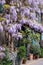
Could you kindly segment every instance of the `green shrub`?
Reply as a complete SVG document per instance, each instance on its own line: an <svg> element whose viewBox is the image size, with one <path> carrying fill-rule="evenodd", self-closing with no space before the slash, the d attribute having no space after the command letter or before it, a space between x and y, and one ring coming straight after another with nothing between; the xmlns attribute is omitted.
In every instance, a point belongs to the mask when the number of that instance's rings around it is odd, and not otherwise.
<svg viewBox="0 0 43 65"><path fill-rule="evenodd" d="M42 57L43 59L43 48L41 48L41 53L40 57Z"/></svg>
<svg viewBox="0 0 43 65"><path fill-rule="evenodd" d="M6 50L3 52L5 53L5 57L1 60L0 61L0 65L12 65L12 61L10 59L9 61L8 51Z"/></svg>
<svg viewBox="0 0 43 65"><path fill-rule="evenodd" d="M40 45L38 44L32 44L30 48L30 53L31 53L35 55L40 55L41 54Z"/></svg>
<svg viewBox="0 0 43 65"><path fill-rule="evenodd" d="M25 46L20 46L18 50L18 57L21 58L21 59L26 57L26 50Z"/></svg>
<svg viewBox="0 0 43 65"><path fill-rule="evenodd" d="M1 62L0 64L3 65L12 65L12 62L5 57Z"/></svg>

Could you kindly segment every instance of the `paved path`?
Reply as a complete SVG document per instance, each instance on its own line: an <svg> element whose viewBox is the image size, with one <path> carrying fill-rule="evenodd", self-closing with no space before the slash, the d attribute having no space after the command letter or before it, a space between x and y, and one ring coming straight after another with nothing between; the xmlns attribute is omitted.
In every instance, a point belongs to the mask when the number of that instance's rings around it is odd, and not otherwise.
<svg viewBox="0 0 43 65"><path fill-rule="evenodd" d="M30 61L27 61L26 64L21 64L24 65L43 65L43 58L41 59L34 60Z"/></svg>

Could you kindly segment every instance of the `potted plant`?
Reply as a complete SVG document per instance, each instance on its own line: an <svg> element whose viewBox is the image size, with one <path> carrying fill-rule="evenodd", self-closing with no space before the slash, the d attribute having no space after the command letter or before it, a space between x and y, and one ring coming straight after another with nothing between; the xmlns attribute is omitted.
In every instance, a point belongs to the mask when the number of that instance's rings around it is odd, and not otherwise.
<svg viewBox="0 0 43 65"><path fill-rule="evenodd" d="M34 58L39 58L40 54L41 54L40 45L38 44L32 44L30 48L30 54L31 52L34 56Z"/></svg>
<svg viewBox="0 0 43 65"><path fill-rule="evenodd" d="M27 63L26 62L26 58L23 58L22 63L23 64Z"/></svg>
<svg viewBox="0 0 43 65"><path fill-rule="evenodd" d="M26 63L26 50L25 46L20 46L18 49L18 57L20 61L18 62L21 62L21 59L23 64ZM19 65L20 65L20 64L19 63Z"/></svg>

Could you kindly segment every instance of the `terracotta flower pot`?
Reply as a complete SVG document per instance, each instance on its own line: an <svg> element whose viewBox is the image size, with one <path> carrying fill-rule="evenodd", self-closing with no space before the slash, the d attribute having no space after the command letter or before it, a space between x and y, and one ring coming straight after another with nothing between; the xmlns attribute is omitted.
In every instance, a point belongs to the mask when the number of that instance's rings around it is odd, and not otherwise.
<svg viewBox="0 0 43 65"><path fill-rule="evenodd" d="M23 59L22 62L22 64L25 64L26 63L26 59Z"/></svg>
<svg viewBox="0 0 43 65"><path fill-rule="evenodd" d="M36 59L35 55L34 54L33 59Z"/></svg>
<svg viewBox="0 0 43 65"><path fill-rule="evenodd" d="M35 55L34 54L33 59L38 59L39 57L39 55Z"/></svg>
<svg viewBox="0 0 43 65"><path fill-rule="evenodd" d="M32 60L33 60L33 54L29 54L29 59Z"/></svg>
<svg viewBox="0 0 43 65"><path fill-rule="evenodd" d="M40 58L39 57L39 55L36 55L36 59Z"/></svg>

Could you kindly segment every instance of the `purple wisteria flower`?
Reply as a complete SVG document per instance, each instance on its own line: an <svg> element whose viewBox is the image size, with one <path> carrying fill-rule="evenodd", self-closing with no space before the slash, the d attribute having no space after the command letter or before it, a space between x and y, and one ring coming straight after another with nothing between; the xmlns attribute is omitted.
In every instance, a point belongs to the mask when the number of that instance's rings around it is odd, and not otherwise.
<svg viewBox="0 0 43 65"><path fill-rule="evenodd" d="M32 1L33 0L27 0L27 1L31 6Z"/></svg>
<svg viewBox="0 0 43 65"><path fill-rule="evenodd" d="M5 48L1 46L0 47L0 59L3 59L5 57L5 53L1 51L5 51Z"/></svg>
<svg viewBox="0 0 43 65"><path fill-rule="evenodd" d="M10 11L10 12L12 15L11 16L12 20L16 21L17 19L17 13L15 7L16 6L11 6Z"/></svg>
<svg viewBox="0 0 43 65"><path fill-rule="evenodd" d="M15 34L12 34L12 37L17 39L18 40L23 38L22 35L22 33L19 33L19 32Z"/></svg>
<svg viewBox="0 0 43 65"><path fill-rule="evenodd" d="M5 51L5 48L1 46L0 47L0 51Z"/></svg>
<svg viewBox="0 0 43 65"><path fill-rule="evenodd" d="M22 24L18 23L20 24L17 24L17 30L21 30L21 28Z"/></svg>
<svg viewBox="0 0 43 65"><path fill-rule="evenodd" d="M3 50L1 45L0 47L0 51L2 51Z"/></svg>
<svg viewBox="0 0 43 65"><path fill-rule="evenodd" d="M12 25L9 29L8 32L11 34L16 32L16 28Z"/></svg>
<svg viewBox="0 0 43 65"><path fill-rule="evenodd" d="M0 0L0 4L4 5L6 2L5 0Z"/></svg>
<svg viewBox="0 0 43 65"><path fill-rule="evenodd" d="M3 32L3 27L0 23L0 32Z"/></svg>
<svg viewBox="0 0 43 65"><path fill-rule="evenodd" d="M36 11L39 15L41 12L42 11L38 8L36 8Z"/></svg>
<svg viewBox="0 0 43 65"><path fill-rule="evenodd" d="M13 19L11 20L17 21L17 15L14 11L11 18Z"/></svg>
<svg viewBox="0 0 43 65"><path fill-rule="evenodd" d="M13 32L12 26L8 31L11 35Z"/></svg>
<svg viewBox="0 0 43 65"><path fill-rule="evenodd" d="M10 14L6 14L5 17L6 19L10 20Z"/></svg>
<svg viewBox="0 0 43 65"><path fill-rule="evenodd" d="M25 24L26 22L26 21L23 17L20 21L20 24Z"/></svg>
<svg viewBox="0 0 43 65"><path fill-rule="evenodd" d="M30 14L31 18L32 19L34 19L32 20L36 19L36 15L35 12Z"/></svg>
<svg viewBox="0 0 43 65"><path fill-rule="evenodd" d="M5 53L1 52L0 53L0 59L2 59L6 56Z"/></svg>
<svg viewBox="0 0 43 65"><path fill-rule="evenodd" d="M7 26L9 23L10 25L10 20L8 18L6 21Z"/></svg>
<svg viewBox="0 0 43 65"><path fill-rule="evenodd" d="M34 24L33 27L36 31L40 31L38 30L40 29L39 26Z"/></svg>
<svg viewBox="0 0 43 65"><path fill-rule="evenodd" d="M13 13L15 8L15 6L11 6L10 9L10 13Z"/></svg>
<svg viewBox="0 0 43 65"><path fill-rule="evenodd" d="M43 26L40 26L40 31L42 34L43 30Z"/></svg>
<svg viewBox="0 0 43 65"><path fill-rule="evenodd" d="M27 15L28 17L30 13L30 9L26 8L25 7L24 12L25 17Z"/></svg>
<svg viewBox="0 0 43 65"><path fill-rule="evenodd" d="M22 37L22 33L17 33L17 40L24 38Z"/></svg>
<svg viewBox="0 0 43 65"><path fill-rule="evenodd" d="M21 8L20 11L21 16L29 16L30 12L30 9L25 7L23 8Z"/></svg>
<svg viewBox="0 0 43 65"><path fill-rule="evenodd" d="M33 23L30 22L29 25L30 28L33 28Z"/></svg>
<svg viewBox="0 0 43 65"><path fill-rule="evenodd" d="M17 38L17 34L13 33L15 34L12 34L13 39L14 38Z"/></svg>

